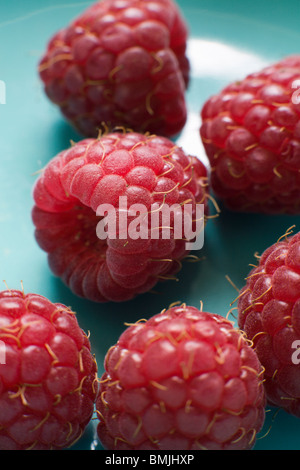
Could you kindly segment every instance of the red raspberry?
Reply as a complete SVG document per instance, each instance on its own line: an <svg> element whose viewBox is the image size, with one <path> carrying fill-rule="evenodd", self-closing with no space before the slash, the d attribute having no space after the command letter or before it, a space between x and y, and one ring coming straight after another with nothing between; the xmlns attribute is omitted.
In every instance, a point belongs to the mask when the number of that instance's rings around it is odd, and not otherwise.
<svg viewBox="0 0 300 470"><path fill-rule="evenodd" d="M218 94L207 100L201 112L202 122L200 133L204 147L212 167L211 183L214 193L231 210L250 212L300 214L300 107L298 97L298 91L294 88L300 77L300 56L287 58L256 73L250 74L243 80L229 85Z"/></svg>
<svg viewBox="0 0 300 470"><path fill-rule="evenodd" d="M300 232L293 236L285 237L265 250L259 259L258 267L252 269L247 279L246 285L242 288L238 303L238 319L239 325L245 332L248 338L253 341L253 346L265 370L265 387L269 404L282 408L294 415L300 417L300 388L299 375L300 369L297 349L300 345ZM293 342L298 340L299 344Z"/></svg>
<svg viewBox="0 0 300 470"><path fill-rule="evenodd" d="M200 311L194 307L182 305L163 311L143 323L139 322L127 328L121 335L117 343L109 349L105 359L105 371L100 382L96 407L99 419L98 436L104 447L110 450L169 450L230 449L240 450L249 449L254 446L256 434L260 431L264 422L265 410L264 389L262 385L261 367L255 353L239 331L234 328L231 322L220 316Z"/></svg>
<svg viewBox="0 0 300 470"><path fill-rule="evenodd" d="M97 368L88 338L81 329L73 312L64 305L51 303L48 299L36 294L27 294L14 290L0 292L0 446L0 450L23 450L27 449L44 450L67 448L80 438L92 416L98 387L97 382Z"/></svg>
<svg viewBox="0 0 300 470"><path fill-rule="evenodd" d="M181 131L186 121L185 91L189 75L189 63L186 56L187 26L176 4L171 0L102 0L91 6L67 27L56 33L49 43L46 51L39 65L39 73L45 87L45 91L50 100L59 106L63 114L85 137L96 137L104 121L110 128L124 126L142 132L156 133L170 137Z"/></svg>
<svg viewBox="0 0 300 470"><path fill-rule="evenodd" d="M99 302L128 300L140 293L149 291L159 280L171 277L178 272L181 266L180 260L187 255L186 241L175 237L171 229L169 239L164 239L161 231L155 234L158 239L153 238L153 229L149 221L148 239L133 239L129 233L122 239L121 232L104 240L97 237L96 228L100 218L96 216L97 207L102 204L111 204L118 216L119 196L126 196L128 209L134 203L144 204L147 217L151 216L152 206L155 202L159 206L179 204L183 213L185 204L189 203L195 213L197 203L202 203L207 208L207 174L205 166L197 159L186 154L167 138L137 134L136 132L107 134L97 139L86 139L75 144L70 149L63 151L50 162L37 181L34 190L35 206L33 210L33 220L36 227L36 238L41 248L47 252L51 270L58 276L78 295ZM170 228L174 227L174 220L170 220ZM129 216L127 228L131 220Z"/></svg>

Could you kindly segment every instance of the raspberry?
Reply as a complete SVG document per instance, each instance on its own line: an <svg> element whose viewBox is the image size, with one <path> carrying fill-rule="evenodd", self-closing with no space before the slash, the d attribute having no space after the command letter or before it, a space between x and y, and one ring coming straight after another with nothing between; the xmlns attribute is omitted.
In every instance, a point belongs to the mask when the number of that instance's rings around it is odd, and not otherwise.
<svg viewBox="0 0 300 470"><path fill-rule="evenodd" d="M119 215L119 199L122 195L127 198L127 212L134 203L143 204L150 219L154 203L161 207L176 204L180 206L183 213L185 204L189 203L194 215L198 203L202 203L207 213L207 174L205 166L195 157L189 156L167 138L129 132L107 134L97 139L86 139L75 144L69 149L62 152L50 161L38 179L34 188L34 198L33 219L36 229L35 233L37 241L41 248L47 252L50 266L54 274L62 279L76 295L100 302L129 300L140 293L147 292L160 280L168 279L180 270L181 265L180 260L188 254L185 240L175 236L171 229L169 239L165 239L161 230L154 235L150 223L146 238L133 239L128 230L124 240L122 230L113 237L108 233L107 239L100 239L96 233L97 223L101 219L95 214L100 204L110 204ZM170 228L174 227L174 220L170 217ZM132 219L128 216L127 228Z"/></svg>
<svg viewBox="0 0 300 470"><path fill-rule="evenodd" d="M265 398L260 365L256 355L243 336L229 321L219 315L211 314L184 304L180 306L172 306L146 321L129 326L121 335L117 343L110 348L105 358L105 370L100 381L96 408L99 420L97 431L102 445L109 450L175 450L224 449L244 450L254 447L256 435L261 429L265 416Z"/></svg>
<svg viewBox="0 0 300 470"><path fill-rule="evenodd" d="M300 232L292 236L285 236L265 250L259 259L258 266L252 269L247 278L246 284L241 290L238 302L238 319L239 325L245 332L249 340L253 341L253 346L265 370L265 386L267 399L270 404L281 408L294 415L300 417L300 400L299 365L297 349L300 345L293 341L300 341Z"/></svg>
<svg viewBox="0 0 300 470"><path fill-rule="evenodd" d="M248 75L244 80L230 84L218 94L208 99L201 110L202 123L200 130L201 138L212 168L211 183L214 193L230 210L247 212L300 214L300 172L300 107L297 97L297 92L294 87L300 73L300 56L289 57L258 72Z"/></svg>
<svg viewBox="0 0 300 470"><path fill-rule="evenodd" d="M185 100L185 92L189 78L189 62L186 56L187 26L177 5L171 0L102 0L92 5L68 26L56 33L49 43L46 51L39 64L39 72L47 97L60 108L63 115L85 137L96 137L104 122L112 129L118 126L124 126L139 132L150 132L170 137L181 131L186 121L187 114Z"/></svg>
<svg viewBox="0 0 300 470"><path fill-rule="evenodd" d="M73 312L64 305L51 303L48 299L36 294L28 294L15 290L0 291L0 349L1 353L0 370L0 450L23 450L27 449L42 450L56 450L69 447L80 438L91 418L97 393L97 368L88 338L81 329Z"/></svg>

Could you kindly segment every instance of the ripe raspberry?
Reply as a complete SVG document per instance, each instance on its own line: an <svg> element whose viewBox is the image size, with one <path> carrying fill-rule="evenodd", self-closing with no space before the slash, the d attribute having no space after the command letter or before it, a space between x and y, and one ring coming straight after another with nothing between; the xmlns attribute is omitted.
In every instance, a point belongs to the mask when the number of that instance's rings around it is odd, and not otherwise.
<svg viewBox="0 0 300 470"><path fill-rule="evenodd" d="M189 71L189 63L186 56L187 26L176 4L171 0L102 0L91 6L67 27L56 33L49 43L46 51L39 64L39 73L44 85L46 93L50 100L59 106L63 114L77 129L82 135L95 138L104 121L111 129L121 125L143 133L147 131L170 137L181 131L186 121L185 89L188 83Z"/></svg>
<svg viewBox="0 0 300 470"><path fill-rule="evenodd" d="M300 55L287 58L256 73L248 75L244 80L229 85L218 94L207 100L201 112L202 122L200 133L204 147L212 167L211 184L215 195L223 201L225 206L232 210L250 212L300 214L300 105L296 104L297 92L293 87L300 74Z"/></svg>
<svg viewBox="0 0 300 470"><path fill-rule="evenodd" d="M73 312L63 304L54 304L40 295L23 293L15 290L0 291L0 345L1 349L0 374L0 450L23 450L27 449L44 450L67 448L80 438L93 413L97 390L97 368L88 338L80 328Z"/></svg>
<svg viewBox="0 0 300 470"><path fill-rule="evenodd" d="M115 237L109 236L104 240L97 237L96 228L100 218L96 216L97 207L103 204L111 204L118 217L119 199L120 195L126 197L128 210L133 204L144 204L146 216L151 218L152 206L155 202L159 206L178 204L183 214L185 204L189 203L195 213L197 203L202 203L207 208L207 175L205 166L194 157L188 156L168 139L163 137L149 136L131 132L107 134L97 139L86 139L75 144L70 149L63 151L50 162L37 181L34 190L35 206L33 210L33 219L36 229L36 238L41 248L47 252L50 266L55 275L60 276L76 295L95 301L122 301L130 299L141 293L149 291L159 280L171 277L181 269L180 260L187 255L186 241L175 237L171 229L169 239L163 239L162 230L154 232L149 220L147 238L132 238L128 229L131 219L129 215L125 233L116 231ZM170 219L170 228L174 227L174 220Z"/></svg>
<svg viewBox="0 0 300 470"><path fill-rule="evenodd" d="M300 368L296 348L300 346L293 341L300 341L300 232L292 236L283 238L265 250L261 256L257 267L252 269L247 279L246 285L242 288L238 303L238 319L239 325L245 332L248 338L253 341L253 346L265 370L265 387L268 400L271 405L277 406L296 416L300 417L300 387L299 376Z"/></svg>
<svg viewBox="0 0 300 470"><path fill-rule="evenodd" d="M96 407L99 419L98 437L106 449L164 450L234 449L239 450L249 449L254 446L256 435L263 425L265 400L261 374L261 367L255 353L239 331L233 328L232 323L220 316L200 311L194 307L183 305L177 307L171 306L143 323L139 322L128 327L121 335L116 345L111 347L105 358L105 371L100 382Z"/></svg>

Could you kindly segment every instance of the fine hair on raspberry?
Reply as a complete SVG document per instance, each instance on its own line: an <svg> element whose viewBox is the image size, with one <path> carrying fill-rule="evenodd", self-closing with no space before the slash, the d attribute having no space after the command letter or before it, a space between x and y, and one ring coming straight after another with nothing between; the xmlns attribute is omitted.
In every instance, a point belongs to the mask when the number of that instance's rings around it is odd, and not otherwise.
<svg viewBox="0 0 300 470"><path fill-rule="evenodd" d="M151 132L170 137L179 133L186 123L187 115L185 93L189 78L189 63L186 53L188 30L186 23L176 3L172 0L103 0L96 2L84 11L67 26L54 34L49 41L45 52L39 62L38 70L47 96L61 111L63 115L84 137L96 137L103 122L112 127L122 125L139 132Z"/></svg>
<svg viewBox="0 0 300 470"><path fill-rule="evenodd" d="M91 351L91 345L88 337L81 328L74 312L63 304L55 303L40 295L16 290L0 291L0 338L1 342L0 381L0 450L56 450L70 448L83 434L92 417L98 388L96 360Z"/></svg>
<svg viewBox="0 0 300 470"><path fill-rule="evenodd" d="M157 203L159 207L177 205L182 214L187 203L192 210L191 215L195 220L198 207L203 207L203 231L208 211L207 169L199 159L189 155L167 138L159 136L125 131L104 134L96 139L85 139L74 144L68 149L61 152L49 162L38 178L33 189L34 205L32 216L35 228L35 236L39 245L48 255L49 266L54 274L62 279L76 295L98 302L130 300L139 294L150 291L158 282L174 278L181 268L181 261L189 255L184 236L176 238L172 230L175 223L175 215L170 221L170 236L164 240L161 227L149 227L146 238L132 239L128 233L123 240L120 235L115 238L100 239L96 232L100 218L96 215L98 207L104 204L109 204L118 211L120 196L126 197L128 208L137 203L145 206L146 216L150 217L153 203ZM153 238L153 228L159 233Z"/></svg>
<svg viewBox="0 0 300 470"><path fill-rule="evenodd" d="M105 360L105 370L99 382L99 390L96 406L99 421L98 436L105 449L112 450L244 450L253 448L257 434L262 428L265 417L265 394L263 384L263 370L255 353L242 333L234 327L232 323L222 316L202 311L194 307L182 304L173 306L150 318L127 326L116 343L108 351Z"/></svg>

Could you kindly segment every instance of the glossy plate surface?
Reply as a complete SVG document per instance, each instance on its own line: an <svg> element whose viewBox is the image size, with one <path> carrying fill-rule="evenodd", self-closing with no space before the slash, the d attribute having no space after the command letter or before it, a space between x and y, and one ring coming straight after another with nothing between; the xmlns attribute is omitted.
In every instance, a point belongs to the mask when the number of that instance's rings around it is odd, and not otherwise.
<svg viewBox="0 0 300 470"><path fill-rule="evenodd" d="M0 122L0 276L10 288L20 288L23 281L25 291L39 293L54 301L69 305L76 311L80 325L86 331L90 331L93 350L97 359L100 375L103 369L103 359L108 348L115 343L125 327L123 322L133 322L141 318L148 318L177 300L199 307L202 300L205 310L226 315L237 293L227 280L226 274L240 289L249 270L249 264L254 262L254 252L261 252L276 241L290 226L296 225L296 232L300 227L300 217L235 214L223 211L220 217L209 221L205 235L204 247L197 255L204 259L199 263L184 263L178 283L170 282L159 286L157 295L147 294L127 303L98 305L75 297L49 270L44 252L39 249L34 239L31 219L32 189L38 171L60 151L68 147L71 139L77 142L81 138L63 120L59 112L45 97L37 73L37 64L49 38L92 3L54 0L12 0L1 4L0 33L0 80L5 89L1 88ZM206 161L199 136L200 110L206 99L227 84L285 56L299 52L300 36L299 23L300 1L238 0L179 0L179 4L190 28L188 52L192 68L191 84L187 94L189 117L185 128L176 141L187 151ZM255 449L300 449L300 420L280 411L273 420L275 410L269 409L262 435L267 433L266 437L258 440ZM90 423L85 433L74 449L102 449L95 437L96 421Z"/></svg>

